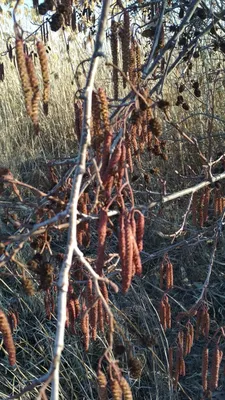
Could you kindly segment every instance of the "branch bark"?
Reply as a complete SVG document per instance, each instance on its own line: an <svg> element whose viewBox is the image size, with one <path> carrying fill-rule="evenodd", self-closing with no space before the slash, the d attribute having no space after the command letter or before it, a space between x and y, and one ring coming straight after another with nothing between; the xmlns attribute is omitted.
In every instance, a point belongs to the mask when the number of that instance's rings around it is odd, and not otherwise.
<svg viewBox="0 0 225 400"><path fill-rule="evenodd" d="M110 4L110 0L105 0L102 4L102 10L100 18L93 58L92 56L90 67L84 92L84 114L78 159L78 162L73 180L73 184L71 192L69 212L70 216L70 225L69 229L66 255L61 269L58 283L59 293L57 311L57 327L54 347L54 351L52 365L54 370L52 382L51 395L51 400L59 400L59 370L61 354L64 347L64 340L66 316L66 308L68 285L68 278L74 252L79 258L83 260L83 255L77 244L77 207L82 180L86 167L86 160L88 147L90 144L90 128L92 104L92 95L95 77L97 71L98 63L104 39L106 23L109 11ZM94 271L88 263L85 263L86 268L88 268L94 279L98 279L98 275Z"/></svg>
<svg viewBox="0 0 225 400"><path fill-rule="evenodd" d="M225 172L221 173L223 174L219 174L215 176L212 176L211 180L205 180L198 184L189 188L184 189L167 196L163 196L161 200L162 201L157 201L151 202L148 208L149 209L151 209L155 207L158 203L164 204L168 202L184 196L190 194L192 194L206 187L211 184L219 181L225 179Z"/></svg>

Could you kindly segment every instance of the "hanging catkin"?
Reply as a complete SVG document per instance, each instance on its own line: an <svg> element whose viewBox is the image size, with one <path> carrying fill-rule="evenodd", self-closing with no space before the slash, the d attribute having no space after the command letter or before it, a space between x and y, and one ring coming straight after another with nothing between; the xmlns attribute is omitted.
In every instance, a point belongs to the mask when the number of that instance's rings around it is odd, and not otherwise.
<svg viewBox="0 0 225 400"><path fill-rule="evenodd" d="M26 55L25 57L26 61L26 65L32 89L32 105L31 118L33 123L36 130L37 133L38 131L38 111L40 98L40 94L38 81L35 70L34 64L31 56Z"/></svg>
<svg viewBox="0 0 225 400"><path fill-rule="evenodd" d="M126 214L125 218L124 223L125 247L125 256L124 265L122 265L122 289L124 293L126 293L130 287L133 274L133 242L132 227L130 221L130 220Z"/></svg>
<svg viewBox="0 0 225 400"><path fill-rule="evenodd" d="M105 374L100 370L98 370L97 376L98 388L98 392L99 400L106 400L108 399L107 390L107 379Z"/></svg>
<svg viewBox="0 0 225 400"><path fill-rule="evenodd" d="M219 380L219 370L223 355L223 352L219 349L218 345L216 345L213 352L212 362L211 369L210 387L211 391L215 391L213 390L217 389Z"/></svg>
<svg viewBox="0 0 225 400"><path fill-rule="evenodd" d="M206 347L204 347L202 354L202 381L203 391L205 392L207 390L208 386L208 378L207 380L208 374L208 348Z"/></svg>
<svg viewBox="0 0 225 400"><path fill-rule="evenodd" d="M122 400L122 390L119 383L117 379L111 379L110 382L110 386L112 394L112 396L113 400Z"/></svg>
<svg viewBox="0 0 225 400"><path fill-rule="evenodd" d="M104 257L105 245L107 229L107 223L108 219L107 212L105 209L101 209L100 212L99 216L98 231L98 248L96 264L96 271L101 277L102 275L102 270L104 263Z"/></svg>
<svg viewBox="0 0 225 400"><path fill-rule="evenodd" d="M15 365L16 361L16 353L15 346L13 340L10 326L8 320L6 316L2 310L0 310L0 330L2 334L4 345L8 353L9 363L11 366Z"/></svg>
<svg viewBox="0 0 225 400"><path fill-rule="evenodd" d="M130 64L130 50L129 52L130 46L130 41L131 37L130 32L130 15L128 11L124 9L124 17L123 26L120 33L122 47L122 51L123 71L124 73L127 77L128 73ZM123 88L126 88L127 81L123 77Z"/></svg>
<svg viewBox="0 0 225 400"><path fill-rule="evenodd" d="M118 67L118 23L113 19L112 18L111 25L111 44L112 60L114 65ZM113 68L113 79L114 97L116 101L118 98L119 83L118 74L118 70L117 68Z"/></svg>
<svg viewBox="0 0 225 400"><path fill-rule="evenodd" d="M31 118L32 115L32 94L33 94L31 85L26 65L26 60L24 50L24 44L22 39L18 37L16 39L16 57L18 69L21 81L23 91L25 100L25 104L27 113Z"/></svg>
<svg viewBox="0 0 225 400"><path fill-rule="evenodd" d="M48 65L48 60L46 50L44 45L42 41L38 41L36 47L37 45L37 50L39 58L42 73L43 85L44 85L43 90L43 109L46 116L48 113L48 107L50 92L49 76Z"/></svg>

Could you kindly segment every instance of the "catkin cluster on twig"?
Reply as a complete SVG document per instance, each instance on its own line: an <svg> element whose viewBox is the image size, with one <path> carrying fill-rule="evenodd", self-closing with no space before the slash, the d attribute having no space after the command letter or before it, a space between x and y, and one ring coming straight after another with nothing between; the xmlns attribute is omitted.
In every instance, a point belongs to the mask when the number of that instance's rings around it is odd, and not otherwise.
<svg viewBox="0 0 225 400"><path fill-rule="evenodd" d="M22 87L24 93L26 110L28 115L31 117L32 115L32 89L31 85L26 64L26 59L24 51L24 44L22 38L18 37L16 39L16 57L18 69L21 81Z"/></svg>
<svg viewBox="0 0 225 400"><path fill-rule="evenodd" d="M84 346L86 351L88 351L89 345L91 339L95 341L97 337L97 331L104 332L105 327L105 323L108 322L108 316L104 308L102 300L97 296L96 291L91 279L88 279L86 288L83 299L82 311L81 320L81 329L83 333L84 339ZM108 290L105 282L100 282L99 286L102 294L107 304L108 302Z"/></svg>
<svg viewBox="0 0 225 400"><path fill-rule="evenodd" d="M30 117L34 125L35 131L37 133L39 133L39 108L40 94L39 85L32 57L27 54L24 50L24 43L22 38L18 34L16 37L16 56L17 64L21 82L25 100L25 104L27 113ZM41 41L37 41L37 50L40 62L44 86L43 91L43 105L46 116L48 112L48 106L50 86L49 83L48 62L45 47Z"/></svg>
<svg viewBox="0 0 225 400"><path fill-rule="evenodd" d="M208 220L209 210L210 197L211 193L211 189L207 186L202 192L200 196L199 196L198 192L193 193L192 206L192 220L194 225L197 226L198 224L202 228L207 220Z"/></svg>
<svg viewBox="0 0 225 400"><path fill-rule="evenodd" d="M110 373L109 385L113 400L122 400L122 398L125 400L132 400L133 398L132 394L131 389L127 381L122 375L119 369L116 365L109 365ZM108 399L107 387L108 383L106 375L102 372L100 368L99 367L97 374L98 392L99 396L99 400L104 400ZM115 371L111 371L114 367Z"/></svg>
<svg viewBox="0 0 225 400"><path fill-rule="evenodd" d="M214 215L218 217L219 216L221 215L225 206L225 198L222 196L221 189L220 185L217 186L219 187L215 187L214 192Z"/></svg>

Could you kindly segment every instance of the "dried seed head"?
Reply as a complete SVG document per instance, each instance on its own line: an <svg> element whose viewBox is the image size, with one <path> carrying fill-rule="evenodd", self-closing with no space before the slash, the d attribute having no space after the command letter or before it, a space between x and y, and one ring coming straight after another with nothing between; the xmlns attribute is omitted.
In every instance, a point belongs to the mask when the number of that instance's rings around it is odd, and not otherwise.
<svg viewBox="0 0 225 400"><path fill-rule="evenodd" d="M63 25L64 21L63 15L59 12L55 12L57 13L53 14L50 22L50 27L53 32L57 32Z"/></svg>
<svg viewBox="0 0 225 400"><path fill-rule="evenodd" d="M184 110L188 111L190 108L188 104L187 103L183 103L182 106Z"/></svg>
<svg viewBox="0 0 225 400"><path fill-rule="evenodd" d="M195 89L194 93L196 97L201 97L201 91L199 89Z"/></svg>
<svg viewBox="0 0 225 400"><path fill-rule="evenodd" d="M179 90L178 88L179 93L181 93L185 90L185 86L186 85L182 84L179 86Z"/></svg>
<svg viewBox="0 0 225 400"><path fill-rule="evenodd" d="M143 364L138 358L134 357L130 357L128 361L128 365L130 372L132 378L135 379L139 379L141 375L143 367Z"/></svg>
<svg viewBox="0 0 225 400"><path fill-rule="evenodd" d="M167 111L170 105L170 102L166 100L162 99L157 102L157 106L164 111Z"/></svg>
<svg viewBox="0 0 225 400"><path fill-rule="evenodd" d="M158 137L162 135L162 126L161 121L157 118L153 118L151 119L150 120L148 126L151 131L152 132L154 136Z"/></svg>
<svg viewBox="0 0 225 400"><path fill-rule="evenodd" d="M26 279L22 279L22 282L23 288L25 292L28 296L33 296L35 292L34 289L32 281L28 278L24 278Z"/></svg>

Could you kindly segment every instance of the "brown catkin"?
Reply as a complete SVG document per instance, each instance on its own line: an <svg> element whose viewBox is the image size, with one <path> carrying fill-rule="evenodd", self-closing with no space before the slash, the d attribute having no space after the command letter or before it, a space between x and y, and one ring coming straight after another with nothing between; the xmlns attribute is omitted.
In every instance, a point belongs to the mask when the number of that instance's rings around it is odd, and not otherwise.
<svg viewBox="0 0 225 400"><path fill-rule="evenodd" d="M86 303L88 308L90 308L92 305L93 298L92 291L92 280L90 279L89 278L87 283L86 290Z"/></svg>
<svg viewBox="0 0 225 400"><path fill-rule="evenodd" d="M206 339L208 339L210 326L210 317L207 309L205 309L204 312L203 324L202 328L202 332Z"/></svg>
<svg viewBox="0 0 225 400"><path fill-rule="evenodd" d="M114 65L118 67L118 23L113 19L112 18L111 25L111 44L112 60ZM118 69L117 68L113 68L113 77L114 97L116 101L118 99L119 83Z"/></svg>
<svg viewBox="0 0 225 400"><path fill-rule="evenodd" d="M34 289L33 284L31 280L32 279L27 278L23 278L25 279L22 279L22 283L25 294L29 296L33 296L35 292Z"/></svg>
<svg viewBox="0 0 225 400"><path fill-rule="evenodd" d="M126 256L126 249L125 230L125 215L122 211L119 217L119 252L122 272L124 268L125 270Z"/></svg>
<svg viewBox="0 0 225 400"><path fill-rule="evenodd" d="M136 50L135 41L132 37L130 53L129 74L129 79L131 83L135 85L137 81L136 63Z"/></svg>
<svg viewBox="0 0 225 400"><path fill-rule="evenodd" d="M128 383L124 377L121 377L120 382L119 381L120 385L120 386L122 390L124 400L132 400L133 398L132 393L130 387Z"/></svg>
<svg viewBox="0 0 225 400"><path fill-rule="evenodd" d="M38 111L40 98L40 94L38 81L33 61L31 56L26 55L26 65L33 93L32 100L32 109L31 118L38 132Z"/></svg>
<svg viewBox="0 0 225 400"><path fill-rule="evenodd" d="M104 333L104 321L105 323L104 317L104 313L102 301L100 298L98 301L98 310L97 308L98 315L97 317L98 325L100 332Z"/></svg>
<svg viewBox="0 0 225 400"><path fill-rule="evenodd" d="M180 370L181 356L182 352L181 351L180 346L178 346L176 352L176 362L174 376L174 388L176 391L178 383L180 374Z"/></svg>
<svg viewBox="0 0 225 400"><path fill-rule="evenodd" d="M126 146L123 140L122 144L122 148L121 157L119 161L118 174L118 189L120 189L122 185L122 180L124 176L125 172L126 158Z"/></svg>
<svg viewBox="0 0 225 400"><path fill-rule="evenodd" d="M106 400L108 399L107 388L107 379L105 374L100 370L98 370L97 376L98 388L98 392L99 400Z"/></svg>
<svg viewBox="0 0 225 400"><path fill-rule="evenodd" d="M136 223L136 234L138 250L141 252L143 249L143 241L144 231L145 223L145 219L144 215L140 212L138 212L138 215Z"/></svg>
<svg viewBox="0 0 225 400"><path fill-rule="evenodd" d="M68 327L69 325L71 329L71 333L74 334L76 333L75 328L76 312L75 305L73 299L71 299L67 302L68 320Z"/></svg>
<svg viewBox="0 0 225 400"><path fill-rule="evenodd" d="M166 325L168 329L171 329L171 307L169 303L169 300L167 296L165 296L164 303L165 303L166 315Z"/></svg>
<svg viewBox="0 0 225 400"><path fill-rule="evenodd" d="M172 263L168 260L167 264L166 265L166 288L167 290L172 288L173 286L173 267Z"/></svg>
<svg viewBox="0 0 225 400"><path fill-rule="evenodd" d="M136 240L133 236L133 260L134 274L135 274L139 276L142 274L142 265L139 250L136 241Z"/></svg>
<svg viewBox="0 0 225 400"><path fill-rule="evenodd" d="M208 378L207 380L208 374L208 348L206 347L204 347L202 354L202 383L203 391L205 392L207 390L208 386Z"/></svg>
<svg viewBox="0 0 225 400"><path fill-rule="evenodd" d="M83 109L83 105L81 100L76 100L74 104L74 108L75 120L74 128L75 134L79 142L80 142L82 131L82 127Z"/></svg>
<svg viewBox="0 0 225 400"><path fill-rule="evenodd" d="M122 53L123 71L126 76L128 75L128 74L130 62L130 50L129 52L130 46L130 41L131 37L130 32L130 16L129 11L125 10L124 11L124 17L123 26L120 33L122 48ZM123 77L123 88L126 88L127 81Z"/></svg>
<svg viewBox="0 0 225 400"><path fill-rule="evenodd" d="M110 132L110 127L109 114L108 101L106 95L105 90L99 87L98 92L100 102L101 112L103 124L104 128L106 132Z"/></svg>
<svg viewBox="0 0 225 400"><path fill-rule="evenodd" d="M139 44L136 41L135 43L135 50L136 60L137 76L137 83L139 83L141 79L141 52Z"/></svg>
<svg viewBox="0 0 225 400"><path fill-rule="evenodd" d="M12 310L10 311L9 312L7 318L8 318L8 322L9 322L12 333L17 327L18 325L18 313L16 311Z"/></svg>
<svg viewBox="0 0 225 400"><path fill-rule="evenodd" d="M83 314L82 318L81 319L81 329L83 333L84 347L86 352L87 350L88 352L89 344L89 339L90 341L89 334L89 315L86 311L87 309L85 305L85 303L82 308Z"/></svg>
<svg viewBox="0 0 225 400"><path fill-rule="evenodd" d="M110 177L115 174L116 170L117 170L119 161L121 157L122 151L121 145L121 141L120 141L115 148L110 160L108 164L108 166L103 176L102 181L104 185L107 185L107 183Z"/></svg>
<svg viewBox="0 0 225 400"><path fill-rule="evenodd" d="M11 329L7 318L3 311L1 309L0 311L0 330L2 334L4 345L8 353L9 364L12 366L15 365L16 361L16 353L15 346L13 341Z"/></svg>
<svg viewBox="0 0 225 400"><path fill-rule="evenodd" d="M92 135L92 146L96 153L96 161L99 163L101 159L101 145L104 140L104 136L101 127L101 112L98 94L94 91L93 90L92 97L92 127L91 131Z"/></svg>
<svg viewBox="0 0 225 400"><path fill-rule="evenodd" d="M133 241L132 228L129 217L125 215L125 222L124 220L125 230L125 262L123 266L122 267L122 287L123 293L126 293L130 287L133 273Z"/></svg>
<svg viewBox="0 0 225 400"><path fill-rule="evenodd" d="M126 151L126 156L128 165L130 169L130 172L133 173L133 161L132 156L131 149L127 144Z"/></svg>
<svg viewBox="0 0 225 400"><path fill-rule="evenodd" d="M211 391L213 391L218 388L219 375L219 371L220 365L222 360L223 352L221 352L217 344L215 348L214 348L212 360L211 371L210 387Z"/></svg>
<svg viewBox="0 0 225 400"><path fill-rule="evenodd" d="M42 41L38 41L36 47L37 45L37 50L39 58L41 68L43 83L44 86L43 91L43 109L46 116L48 113L48 107L50 92L49 76L48 65L48 60L46 50L44 45Z"/></svg>
<svg viewBox="0 0 225 400"><path fill-rule="evenodd" d="M163 298L160 303L159 310L159 314L161 325L162 325L164 330L168 329L167 328L166 312L166 308Z"/></svg>
<svg viewBox="0 0 225 400"><path fill-rule="evenodd" d="M24 93L25 103L27 113L31 118L32 114L32 89L26 65L26 62L24 50L23 41L22 39L17 37L16 40L16 57L18 69L21 81L22 87Z"/></svg>
<svg viewBox="0 0 225 400"><path fill-rule="evenodd" d="M112 394L112 396L113 400L122 400L122 390L119 383L117 379L111 379L110 382L110 386Z"/></svg>
<svg viewBox="0 0 225 400"><path fill-rule="evenodd" d="M189 354L190 344L190 335L188 329L187 329L185 333L184 349L184 357L185 357Z"/></svg>
<svg viewBox="0 0 225 400"><path fill-rule="evenodd" d="M103 209L100 210L100 211L98 227L98 248L96 264L96 271L101 277L102 275L102 269L104 265L104 256L105 244L107 232L107 222L108 220L107 211Z"/></svg>

